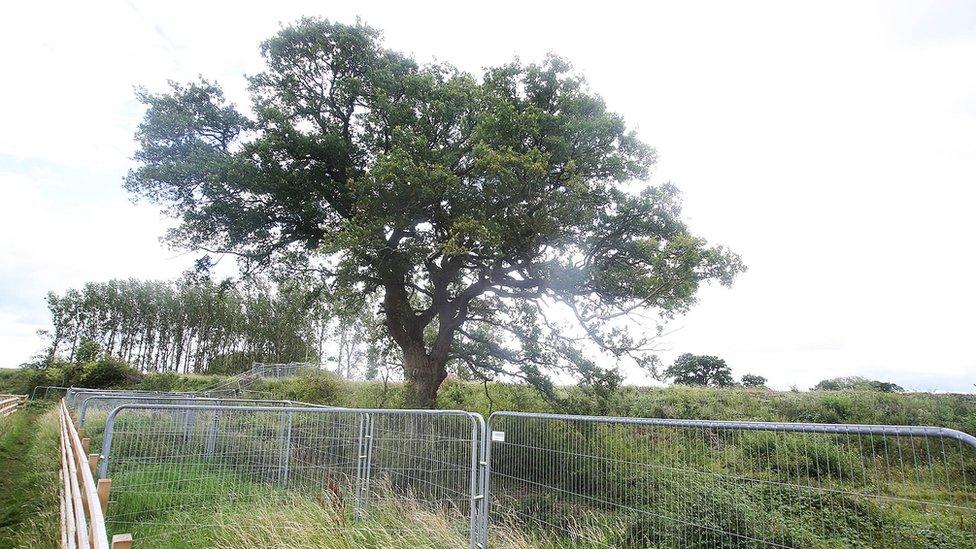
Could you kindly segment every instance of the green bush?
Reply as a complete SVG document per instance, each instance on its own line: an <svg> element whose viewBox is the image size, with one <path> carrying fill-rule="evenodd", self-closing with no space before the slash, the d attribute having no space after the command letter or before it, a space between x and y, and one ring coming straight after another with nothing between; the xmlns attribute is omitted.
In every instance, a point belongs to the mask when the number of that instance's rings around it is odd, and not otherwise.
<svg viewBox="0 0 976 549"><path fill-rule="evenodd" d="M138 382L140 374L120 359L112 357L103 357L84 364L77 385L93 388L119 388L129 386Z"/></svg>
<svg viewBox="0 0 976 549"><path fill-rule="evenodd" d="M340 396L343 392L343 382L332 373L321 371L306 372L293 378L267 379L253 385L251 389L259 393L267 393L275 398L320 404L337 405L341 404Z"/></svg>

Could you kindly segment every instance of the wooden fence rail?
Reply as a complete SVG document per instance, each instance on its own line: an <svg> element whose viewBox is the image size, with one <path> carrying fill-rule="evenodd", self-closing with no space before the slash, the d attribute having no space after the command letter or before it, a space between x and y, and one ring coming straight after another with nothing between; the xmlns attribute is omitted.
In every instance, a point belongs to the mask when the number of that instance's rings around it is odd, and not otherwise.
<svg viewBox="0 0 976 549"><path fill-rule="evenodd" d="M0 394L0 417L5 417L11 414L26 403L26 395L14 395Z"/></svg>
<svg viewBox="0 0 976 549"><path fill-rule="evenodd" d="M79 432L63 400L59 404L62 491L60 495L61 547L65 549L131 549L133 539L127 534L114 536L109 544L104 517L107 508L111 479L102 479L95 483L93 472L98 462L99 454L88 455L89 440Z"/></svg>

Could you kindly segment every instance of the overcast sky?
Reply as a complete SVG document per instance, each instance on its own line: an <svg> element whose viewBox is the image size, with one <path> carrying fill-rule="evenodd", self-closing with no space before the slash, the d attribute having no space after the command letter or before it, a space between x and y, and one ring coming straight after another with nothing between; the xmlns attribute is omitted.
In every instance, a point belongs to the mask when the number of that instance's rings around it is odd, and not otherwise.
<svg viewBox="0 0 976 549"><path fill-rule="evenodd" d="M687 219L695 232L740 252L750 269L732 288L707 288L695 310L672 324L663 359L685 352L721 355L738 375L749 372L765 375L776 388L807 387L826 377L857 374L894 381L911 389L974 391L976 356L973 348L976 308L976 189L976 2L583 2L310 2L105 2L18 2L4 7L0 26L0 368L19 365L42 347L35 331L47 325L44 293L116 277L172 278L188 267L192 257L165 248L158 241L168 222L150 205L133 205L121 185L134 148L132 135L142 113L132 87L162 90L167 79L190 80L201 74L222 84L232 99L244 102L244 76L261 70L258 44L286 23L308 14L352 23L356 17L384 30L388 46L427 60L447 61L472 72L513 59L536 62L550 50L570 59L602 96L660 153L652 183L672 181L684 191Z"/></svg>

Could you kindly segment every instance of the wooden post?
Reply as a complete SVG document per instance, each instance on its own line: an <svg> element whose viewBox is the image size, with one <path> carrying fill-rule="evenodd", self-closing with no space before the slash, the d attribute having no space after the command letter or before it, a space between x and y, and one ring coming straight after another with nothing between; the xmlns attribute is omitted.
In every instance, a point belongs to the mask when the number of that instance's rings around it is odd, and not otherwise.
<svg viewBox="0 0 976 549"><path fill-rule="evenodd" d="M132 549L132 538L131 534L117 534L112 537L111 544L111 549Z"/></svg>
<svg viewBox="0 0 976 549"><path fill-rule="evenodd" d="M101 454L89 454L89 458L88 462L94 476L96 472L100 455Z"/></svg>
<svg viewBox="0 0 976 549"><path fill-rule="evenodd" d="M111 479L99 479L97 483L97 492L103 514L106 512L109 500L109 494L111 486Z"/></svg>
<svg viewBox="0 0 976 549"><path fill-rule="evenodd" d="M82 438L81 443L82 443L82 447L85 454L88 454L90 439L88 438Z"/></svg>

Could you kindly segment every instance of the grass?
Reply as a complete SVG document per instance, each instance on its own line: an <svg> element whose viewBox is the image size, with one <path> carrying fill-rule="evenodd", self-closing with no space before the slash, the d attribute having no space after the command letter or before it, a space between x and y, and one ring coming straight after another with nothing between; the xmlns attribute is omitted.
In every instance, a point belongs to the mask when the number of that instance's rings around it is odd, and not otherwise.
<svg viewBox="0 0 976 549"><path fill-rule="evenodd" d="M59 524L59 505L58 501L59 481L58 418L56 410L32 404L28 408L0 420L0 503L0 547L23 548L35 548L56 547Z"/></svg>
<svg viewBox="0 0 976 549"><path fill-rule="evenodd" d="M329 491L299 492L244 480L228 470L191 462L176 464L144 464L127 467L113 477L114 488L106 523L112 533L130 533L143 544L154 547L216 548L263 547L277 548L306 547L353 548L412 548L451 549L467 546L469 518L456 513L430 509L408 498L393 500L376 499L365 519L354 520L350 504ZM499 547L529 547L528 543L510 535L499 540Z"/></svg>
<svg viewBox="0 0 976 549"><path fill-rule="evenodd" d="M862 498L811 493L799 498L792 488L758 490L702 476L691 480L670 475L655 475L641 480L647 491L658 495L623 511L595 510L582 501L572 502L548 494L524 495L497 503L499 509L518 509L517 519L493 521L492 548L617 548L759 547L752 539L770 539L769 532L782 546L820 548L863 547L973 547L972 532L919 510L911 511ZM376 500L365 519L354 521L349 503L327 491L299 492L243 480L230 471L198 462L174 464L138 464L116 473L108 520L110 532L131 532L144 546L200 548L262 547L399 548L454 548L467 546L467 516L426 507L409 498ZM535 527L534 518L561 516L560 533ZM682 506L668 505L667 498L681 499Z"/></svg>

